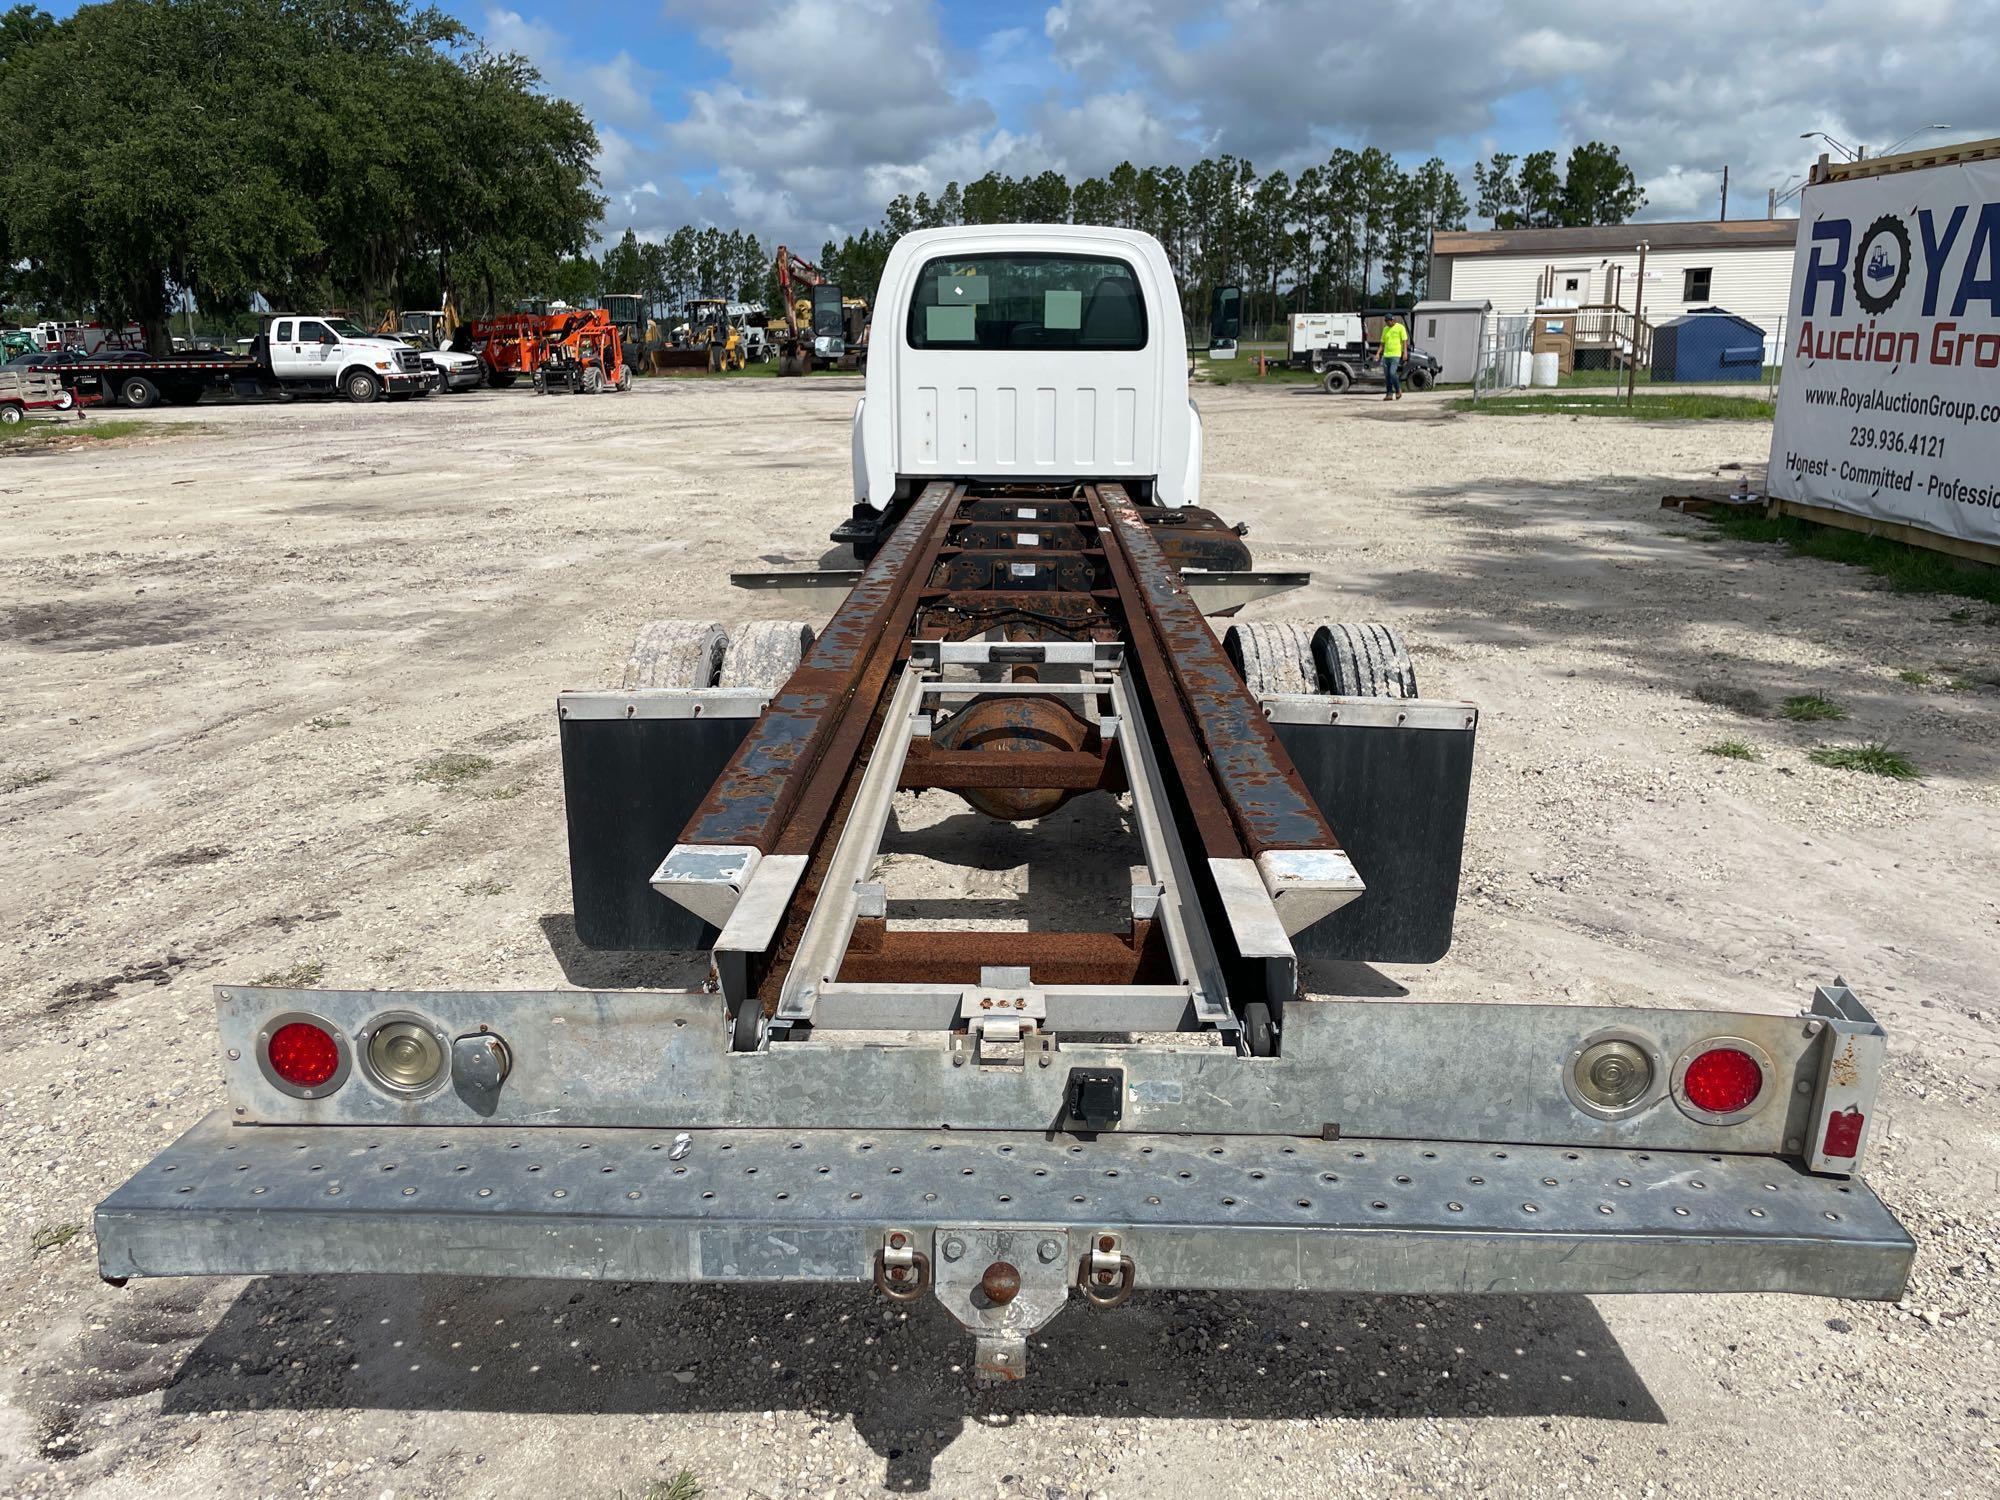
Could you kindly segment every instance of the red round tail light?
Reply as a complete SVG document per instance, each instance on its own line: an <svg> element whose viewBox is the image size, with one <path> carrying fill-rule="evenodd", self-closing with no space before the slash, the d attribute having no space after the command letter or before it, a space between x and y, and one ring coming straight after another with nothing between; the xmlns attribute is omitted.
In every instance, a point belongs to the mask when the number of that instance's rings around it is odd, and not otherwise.
<svg viewBox="0 0 2000 1500"><path fill-rule="evenodd" d="M1725 1044L1712 1047L1695 1055L1686 1064L1681 1083L1686 1100L1696 1111L1719 1116L1734 1115L1749 1108L1764 1091L1765 1071L1757 1059L1741 1048Z"/></svg>
<svg viewBox="0 0 2000 1500"><path fill-rule="evenodd" d="M270 1037L266 1048L271 1071L283 1082L300 1089L315 1089L327 1083L341 1070L342 1051L334 1036L323 1027L308 1021L293 1021L279 1027Z"/></svg>

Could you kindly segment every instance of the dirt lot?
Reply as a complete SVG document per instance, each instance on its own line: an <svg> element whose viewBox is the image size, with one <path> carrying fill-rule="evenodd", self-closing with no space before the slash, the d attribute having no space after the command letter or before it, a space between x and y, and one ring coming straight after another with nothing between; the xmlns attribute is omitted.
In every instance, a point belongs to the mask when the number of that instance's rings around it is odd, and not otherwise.
<svg viewBox="0 0 2000 1500"><path fill-rule="evenodd" d="M1756 1296L1432 1300L1143 1294L1120 1314L1065 1313L1018 1390L975 1394L952 1368L967 1349L938 1308L890 1311L870 1293L372 1279L100 1285L88 1226L92 1204L219 1100L209 987L268 976L356 988L688 983L687 965L620 969L577 949L570 932L552 696L611 681L636 623L656 614L745 616L729 568L817 560L846 503L850 387L675 383L574 403L503 392L363 409L333 404L195 411L201 430L0 461L0 1264L0 1492L239 1496L637 1495L686 1465L713 1496L1477 1493L1991 1495L2000 1479L1995 1231L1999 1231L2000 619L1961 600L1891 594L1861 572L1716 539L1657 503L1766 455L1768 427L1449 416L1439 405L1236 388L1207 392L1210 504L1250 523L1260 564L1314 569L1313 590L1258 607L1274 617L1390 619L1412 637L1425 690L1485 708L1457 949L1445 964L1375 978L1425 997L1795 1008L1837 971L1872 1001L1894 1038L1872 1179L1921 1243L1910 1297L1897 1307ZM1810 763L1813 745L1886 740L1928 773L1903 784ZM1845 722L1788 723L1778 700L1816 690L1848 708ZM1759 749L1758 762L1703 754L1726 737ZM425 780L441 754L470 770ZM1745 692L1744 712L1698 699Z"/></svg>

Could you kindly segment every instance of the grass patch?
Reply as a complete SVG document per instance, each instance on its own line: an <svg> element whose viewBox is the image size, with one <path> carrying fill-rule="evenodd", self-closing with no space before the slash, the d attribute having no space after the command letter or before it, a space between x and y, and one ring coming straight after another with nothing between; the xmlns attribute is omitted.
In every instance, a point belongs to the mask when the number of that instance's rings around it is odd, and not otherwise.
<svg viewBox="0 0 2000 1500"><path fill-rule="evenodd" d="M33 1232L30 1243L31 1255L37 1256L65 1245L81 1233L83 1225L77 1224L52 1224L40 1227Z"/></svg>
<svg viewBox="0 0 2000 1500"><path fill-rule="evenodd" d="M88 443L140 436L187 435L204 430L203 424L162 422L127 419L99 419L80 422L29 421L8 429L0 429L0 454L28 452L45 449L83 446Z"/></svg>
<svg viewBox="0 0 2000 1500"><path fill-rule="evenodd" d="M641 377L650 380L752 380L777 378L778 361L775 355L761 363L749 362L744 369L712 373L704 369L659 372ZM864 372L829 369L814 369L809 375L794 378L812 379L839 376L858 379Z"/></svg>
<svg viewBox="0 0 2000 1500"><path fill-rule="evenodd" d="M1926 671L1911 669L1905 669L1897 673L1899 680L1910 685L1921 686L1929 685L1933 680L1932 674Z"/></svg>
<svg viewBox="0 0 2000 1500"><path fill-rule="evenodd" d="M1258 385L1294 385L1317 386L1323 377L1310 369L1297 369L1281 363L1272 363L1267 366L1267 373L1261 377L1256 373L1254 358L1240 354L1235 361L1197 361L1196 369L1198 377L1205 383L1218 386L1226 386L1238 383Z"/></svg>
<svg viewBox="0 0 2000 1500"><path fill-rule="evenodd" d="M286 969L272 971L253 981L258 986L291 989L301 989L317 987L324 975L324 964L316 960L306 960L294 964Z"/></svg>
<svg viewBox="0 0 2000 1500"><path fill-rule="evenodd" d="M1730 710L1749 717L1762 717L1766 710L1766 704L1761 694L1752 689L1717 680L1707 680L1696 683L1690 690L1690 695L1695 701Z"/></svg>
<svg viewBox="0 0 2000 1500"><path fill-rule="evenodd" d="M1815 764L1829 768L1857 771L1904 781L1921 779L1923 774L1905 754L1878 743L1868 743L1860 745L1819 747L1808 752L1808 759Z"/></svg>
<svg viewBox="0 0 2000 1500"><path fill-rule="evenodd" d="M332 715L318 715L308 720L306 727L313 731L326 731L348 727L351 721L343 715L334 714Z"/></svg>
<svg viewBox="0 0 2000 1500"><path fill-rule="evenodd" d="M464 883L459 887L462 893L469 897L483 897L501 894L506 888L500 881L489 878Z"/></svg>
<svg viewBox="0 0 2000 1500"><path fill-rule="evenodd" d="M683 1468L670 1480L657 1480L648 1485L643 1494L642 1500L699 1500L705 1491L690 1470Z"/></svg>
<svg viewBox="0 0 2000 1500"><path fill-rule="evenodd" d="M1755 512L1746 514L1722 508L1705 517L1723 534L1739 541L1788 545L1792 553L1860 567L1883 579L1897 592L1953 595L2000 607L2000 569L1954 559L1944 554L1842 528L1822 526L1792 517L1767 518ZM1946 617L1951 623L1968 624L1976 619L1976 610L1960 607ZM2000 623L2000 610L1987 614L1987 624Z"/></svg>
<svg viewBox="0 0 2000 1500"><path fill-rule="evenodd" d="M0 778L0 794L10 793L24 790L47 783L53 779L54 772L46 768L38 768L33 770L8 773Z"/></svg>
<svg viewBox="0 0 2000 1500"><path fill-rule="evenodd" d="M1603 368L1599 369L1576 369L1559 376L1558 388L1581 387L1624 387L1628 377L1625 370ZM1766 365L1754 379L1716 383L1740 389L1767 388L1775 382L1781 367ZM1654 383L1650 368L1640 368L1636 373L1636 386L1641 388ZM1661 381L1662 385L1684 385L1695 382Z"/></svg>
<svg viewBox="0 0 2000 1500"><path fill-rule="evenodd" d="M458 786L485 774L493 768L493 761L484 756L463 752L444 752L421 763L413 774L415 780L450 787Z"/></svg>
<svg viewBox="0 0 2000 1500"><path fill-rule="evenodd" d="M1846 709L1835 701L1816 693L1791 696L1783 700L1780 711L1784 718L1797 722L1813 722L1845 720L1848 716Z"/></svg>
<svg viewBox="0 0 2000 1500"><path fill-rule="evenodd" d="M1703 746L1703 753L1716 757L1740 761L1753 762L1761 760L1761 753L1748 743L1735 739L1725 739Z"/></svg>
<svg viewBox="0 0 2000 1500"><path fill-rule="evenodd" d="M1512 416L1539 415L1589 416L1672 421L1703 420L1770 420L1774 414L1774 402L1764 398L1703 393L1638 394L1628 406L1623 396L1555 393L1520 396L1491 397L1476 401L1470 398L1456 398L1448 404L1456 412Z"/></svg>

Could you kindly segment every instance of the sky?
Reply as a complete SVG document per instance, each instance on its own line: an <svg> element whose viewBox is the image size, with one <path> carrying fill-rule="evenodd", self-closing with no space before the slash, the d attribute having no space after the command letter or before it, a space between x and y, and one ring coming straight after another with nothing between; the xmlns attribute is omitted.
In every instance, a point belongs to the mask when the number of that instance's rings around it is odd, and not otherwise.
<svg viewBox="0 0 2000 1500"><path fill-rule="evenodd" d="M1616 7L1599 0L1038 0L438 0L497 49L520 52L596 122L609 238L629 227L653 239L686 222L745 228L813 254L825 239L875 224L888 199L998 170L1013 175L1055 167L1075 179L1130 161L1181 164L1226 151L1291 173L1341 147L1381 146L1409 165L1435 153L1467 178L1474 159L1601 139L1621 146L1649 196L1643 219L1714 218L1724 164L1731 168L1730 217L1762 216L1768 189L1795 185L1821 148L1800 133L1818 129L1874 152L1932 123L1918 144L2000 135L2000 0L1678 0Z"/></svg>

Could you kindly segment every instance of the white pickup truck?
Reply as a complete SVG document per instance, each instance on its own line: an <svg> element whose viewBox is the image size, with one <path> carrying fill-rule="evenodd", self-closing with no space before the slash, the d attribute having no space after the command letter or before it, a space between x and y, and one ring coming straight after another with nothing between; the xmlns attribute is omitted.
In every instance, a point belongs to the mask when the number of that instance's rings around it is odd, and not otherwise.
<svg viewBox="0 0 2000 1500"><path fill-rule="evenodd" d="M350 321L336 317L281 314L271 318L266 336L252 343L251 357L260 366L259 373L290 394L338 393L357 403L370 402L386 395L427 395L437 388L439 376L418 351L395 338L369 334Z"/></svg>

